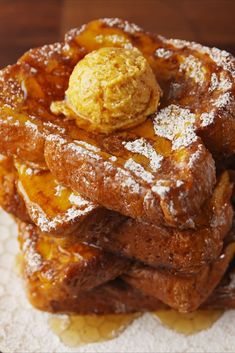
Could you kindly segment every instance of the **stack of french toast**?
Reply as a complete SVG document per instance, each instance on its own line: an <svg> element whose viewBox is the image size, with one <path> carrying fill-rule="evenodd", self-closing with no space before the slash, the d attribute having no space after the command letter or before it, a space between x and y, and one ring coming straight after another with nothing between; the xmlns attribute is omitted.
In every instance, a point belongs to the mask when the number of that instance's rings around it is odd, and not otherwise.
<svg viewBox="0 0 235 353"><path fill-rule="evenodd" d="M226 309L235 307L235 290L233 260L235 252L235 229L233 225L233 181L235 177L235 93L235 60L230 54L215 48L210 49L195 43L178 40L169 40L161 36L146 33L136 25L117 19L101 19L69 31L62 42L29 50L16 63L1 70L0 77L0 204L18 223L18 235L22 260L22 271L30 301L37 308L45 311L63 313L97 314L138 312L172 308L181 312L191 312L199 308L215 308ZM138 125L106 133L93 131L77 124L76 120L62 113L56 114L52 108L53 102L63 101L74 67L88 54L101 48L121 48L131 50L135 47L144 56L151 68L161 89L161 99L157 110Z"/></svg>

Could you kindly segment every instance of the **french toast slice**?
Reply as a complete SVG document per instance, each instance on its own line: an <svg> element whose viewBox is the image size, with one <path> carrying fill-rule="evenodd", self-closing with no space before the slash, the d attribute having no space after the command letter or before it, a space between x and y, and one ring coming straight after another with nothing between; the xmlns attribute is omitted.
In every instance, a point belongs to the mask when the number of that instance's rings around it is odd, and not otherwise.
<svg viewBox="0 0 235 353"><path fill-rule="evenodd" d="M231 185L227 173L223 174L218 181L212 197L207 203L197 220L195 230L177 230L173 228L158 227L131 219L126 218L116 213L102 208L84 199L70 190L59 185L54 179L50 172L34 170L21 163L16 163L18 174L12 165L12 161L8 160L9 167L14 171L15 180L8 178L9 169L4 168L6 161L0 163L0 171L4 172L6 181L10 179L14 186L17 185L18 193L14 193L14 188L10 188L0 182L0 190L3 196L0 200L4 200L5 210L18 210L18 205L16 201L20 199L22 205L26 204L27 210L20 214L14 213L14 215L22 220L26 220L29 213L32 222L39 227L42 232L49 234L53 237L75 235L79 241L94 245L112 253L139 260L153 267L162 267L174 269L182 273L196 273L206 264L215 260L221 252L223 245L223 240L231 227L233 210L230 203Z"/></svg>
<svg viewBox="0 0 235 353"><path fill-rule="evenodd" d="M39 234L32 226L21 224L19 237L21 246L22 256L22 270L26 283L29 298L32 304L38 309L52 312L89 314L92 313L98 314L131 312L140 311L150 311L167 308L169 307L152 294L143 294L143 289L141 285L140 291L125 283L120 279L103 284L91 290L86 290L87 286L83 284L83 291L76 290L74 278L77 276L73 271L68 277L68 284L64 283L65 268L68 266L68 258L75 253L66 247L58 248L60 253L60 258L53 259L51 248L55 248L55 241L45 242L45 238L41 239ZM203 308L223 308L223 305L233 308L235 304L233 291L230 286L229 290L228 280L222 280L223 287L219 286L215 291L210 302L210 298L204 303L201 302ZM197 296L198 282L198 276L195 282L196 288L191 284L191 302L195 302ZM226 261L231 257L234 250L234 244L227 248ZM186 276L185 281L179 280L179 285L190 283ZM222 274L214 273L212 278L209 282L215 281L215 277ZM143 267L143 275L146 276L146 269ZM207 288L212 284L204 282ZM185 291L184 287L180 290L181 294ZM166 279L164 286L170 283ZM60 265L58 268L58 259L60 259ZM180 305L176 309L183 309ZM191 311L197 308L190 307ZM89 248L88 252L93 252ZM220 261L224 261L221 256ZM77 255L81 252L79 249Z"/></svg>
<svg viewBox="0 0 235 353"><path fill-rule="evenodd" d="M82 47L87 52L104 47L136 47L142 52L149 62L163 91L163 97L157 121L162 126L157 133L165 133L162 128L164 124L164 119L175 118L174 110L165 108L175 106L188 109L194 114L193 125L196 131L202 138L204 143L213 154L216 159L233 155L235 151L235 141L234 137L235 127L235 59L232 55L223 50L203 46L198 43L175 39L168 39L159 35L147 33L138 26L116 18L111 20L107 18L91 22L78 29L74 29L67 33L66 40ZM178 114L184 113L179 109Z"/></svg>
<svg viewBox="0 0 235 353"><path fill-rule="evenodd" d="M145 294L155 298L175 309L182 312L188 312L196 310L210 295L217 286L225 273L234 255L235 249L234 240L230 234L230 241L218 259L211 264L204 266L197 274L181 274L161 269L157 269L137 263L133 264L129 261L113 255L106 254L98 249L78 242L77 237L57 238L53 238L38 231L34 226L20 222L19 225L19 240L25 264L24 269L24 276L26 281L39 281L42 293L50 299L50 294L59 301L63 297L64 293L75 296L82 292L97 286L121 275L122 279L135 288Z"/></svg>
<svg viewBox="0 0 235 353"><path fill-rule="evenodd" d="M47 139L45 145L45 155L47 164L57 180L64 185L107 208L136 219L154 224L185 228L194 228L194 219L203 203L210 197L215 183L215 166L210 154L199 141L193 143L189 146L178 151L163 158L161 164L151 159L155 157L153 146L147 139L140 138L132 140L131 135L123 139L123 135L103 138L102 142L108 152L104 153L104 158L100 156L99 146L94 153L93 145L83 147L78 140L69 142L65 139L57 135L50 135ZM149 166L149 158L144 168L142 162L136 162L140 160L144 162L147 155L158 167L154 174ZM113 143L118 152L113 154L108 148ZM134 153L126 153L125 146Z"/></svg>
<svg viewBox="0 0 235 353"><path fill-rule="evenodd" d="M59 300L58 298L54 299L52 295L46 296L41 289L39 282L35 282L33 278L29 278L27 282L27 291L29 300L34 307L40 310L53 313L90 315L91 314L101 315L108 314L133 313L138 312L152 312L158 310L168 310L171 308L154 297L145 295L129 285L119 278L90 290L80 294L76 297L72 297L68 294ZM223 279L219 285L208 299L200 308L203 309L213 309L226 310L235 308L235 295L234 286L232 286L234 275L234 271L230 270Z"/></svg>
<svg viewBox="0 0 235 353"><path fill-rule="evenodd" d="M153 311L159 309L165 309L167 306L155 298L143 294L120 279L108 282L91 290L84 292L72 297L68 292L63 298L58 299L50 288L47 289L48 295L45 295L40 286L39 282L35 282L33 278L29 278L26 285L28 297L31 304L36 308L40 310L55 313L80 314L84 315L93 314L99 315L108 314L116 314L138 312Z"/></svg>
<svg viewBox="0 0 235 353"><path fill-rule="evenodd" d="M27 212L24 200L23 200L17 190L17 179L18 177L16 169L14 167L13 160L4 156L0 155L0 205L5 211L14 216L26 222L33 223Z"/></svg>
<svg viewBox="0 0 235 353"><path fill-rule="evenodd" d="M194 113L189 110L193 104L184 105L170 104L167 91L163 85L163 97L162 108L154 118L149 118L142 126L107 136L92 133L79 129L73 121L61 116L57 117L51 113L50 106L53 101L62 99L74 66L86 53L97 48L97 33L94 28L101 33L101 46L116 45L105 40L109 33L122 33L126 45L126 39L140 44L141 40L135 40L134 32L128 35L119 28L109 27L108 22L103 20L92 23L79 31L72 31L66 37L65 42L30 50L14 65L2 70L0 80L0 151L8 155L15 155L27 162L45 169L44 146L48 165L59 181L105 207L129 216L154 223L178 226L193 227L192 217L197 213L204 202L211 194L215 183L215 167L212 157L201 142L194 128ZM193 80L182 75L186 85ZM142 52L147 55L147 41L143 46ZM149 38L150 44L150 36L141 32L143 37ZM149 63L154 56L150 52ZM191 98L198 95L191 95L192 90L189 90ZM160 44L162 39L155 37ZM141 34L137 30L136 37ZM168 105L163 102L168 99ZM58 162L63 160L63 166ZM152 67L158 77L156 69Z"/></svg>
<svg viewBox="0 0 235 353"><path fill-rule="evenodd" d="M181 275L165 270L155 270L150 267L143 268L145 267L135 264L128 273L122 277L127 283L146 294L153 296L162 301L166 304L180 312L189 312L194 311L200 307L208 298L212 294L213 290L217 287L227 270L231 261L233 260L235 252L235 247L234 228L228 237L229 241L225 246L223 251L217 260L201 269L201 271L196 274L190 275Z"/></svg>
<svg viewBox="0 0 235 353"><path fill-rule="evenodd" d="M66 238L52 238L41 232L34 226L30 224L19 222L19 241L20 247L24 260L24 276L26 281L31 280L40 283L41 292L49 297L50 290L54 298L60 299L67 295L75 296L79 293L93 288L117 277L130 267L130 261L123 258L105 253L94 247L79 243L76 238L71 236Z"/></svg>
<svg viewBox="0 0 235 353"><path fill-rule="evenodd" d="M78 234L97 225L101 232L108 223L110 230L116 225L120 224L121 221L127 219L123 216L118 214L108 210L82 197L77 193L59 184L48 170L35 170L23 163L15 162L16 172L16 181L18 193L23 199L31 219L36 226L43 232L50 234L61 236L69 235L73 233Z"/></svg>
<svg viewBox="0 0 235 353"><path fill-rule="evenodd" d="M110 252L139 260L151 266L173 268L180 272L192 273L198 271L202 266L215 260L219 255L223 246L223 240L231 228L233 212L230 202L231 192L231 186L227 172L223 174L218 181L212 197L206 204L196 221L196 230L178 230L173 228L159 227L124 217L116 213L100 207L84 199L79 195L66 188L59 185L49 171L35 171L23 164L18 164L18 189L24 200L29 214L33 222L44 232L50 233L54 236L58 235L75 234L79 240L99 247Z"/></svg>

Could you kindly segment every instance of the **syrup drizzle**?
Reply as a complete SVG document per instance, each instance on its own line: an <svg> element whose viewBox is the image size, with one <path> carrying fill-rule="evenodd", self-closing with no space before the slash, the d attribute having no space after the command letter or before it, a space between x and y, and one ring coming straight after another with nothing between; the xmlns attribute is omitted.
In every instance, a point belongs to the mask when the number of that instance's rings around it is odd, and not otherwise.
<svg viewBox="0 0 235 353"><path fill-rule="evenodd" d="M60 339L66 346L73 347L79 346L90 343L95 343L110 340L115 338L127 328L135 319L139 317L139 314L114 314L110 315L86 315L82 316L78 315L74 315L62 317L54 316L50 317L48 321L50 327L55 334L59 336Z"/></svg>
<svg viewBox="0 0 235 353"><path fill-rule="evenodd" d="M114 314L101 316L91 315L80 316L76 315L66 316L53 316L49 318L48 322L51 329L60 339L66 346L73 347L79 346L91 343L96 343L110 340L117 337L136 319L141 315L139 314ZM197 310L196 312L183 314L173 310L164 310L153 313L153 315L157 317L164 326L178 333L186 335L192 335L209 328L222 316L223 312L222 310Z"/></svg>
<svg viewBox="0 0 235 353"><path fill-rule="evenodd" d="M185 335L191 335L209 328L222 316L223 312L222 310L200 310L200 309L195 312L189 313L180 313L176 311L172 310L166 311L158 311L153 315L157 316L161 323L168 328L178 333L181 333Z"/></svg>

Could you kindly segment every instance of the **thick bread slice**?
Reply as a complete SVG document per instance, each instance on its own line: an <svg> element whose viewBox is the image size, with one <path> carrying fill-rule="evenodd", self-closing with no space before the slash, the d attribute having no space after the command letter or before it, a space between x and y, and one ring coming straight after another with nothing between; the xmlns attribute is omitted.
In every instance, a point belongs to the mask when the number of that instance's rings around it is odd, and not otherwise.
<svg viewBox="0 0 235 353"><path fill-rule="evenodd" d="M193 219L199 211L202 204L211 194L215 182L214 163L210 155L200 141L196 141L188 146L176 151L169 151L168 157L163 157L157 154L154 148L154 140L145 139L141 137L137 139L130 135L120 134L120 136L103 138L102 143L103 149L90 144L84 145L83 141L69 141L57 135L50 135L47 139L45 145L45 156L48 167L59 182L77 192L109 209L113 210L130 217L158 225L179 226L187 228L194 228ZM113 149L119 152L111 151Z"/></svg>
<svg viewBox="0 0 235 353"><path fill-rule="evenodd" d="M49 171L36 171L23 164L18 164L18 189L24 200L29 214L32 220L41 230L54 236L74 233L80 241L95 245L107 251L137 259L151 266L171 268L183 273L191 273L199 271L202 266L215 260L219 255L223 246L223 239L231 228L233 212L230 201L231 193L231 186L227 172L223 174L218 181L212 197L205 205L201 213L197 218L194 230L183 230L156 226L124 217L116 213L100 207L83 198L78 194L58 184Z"/></svg>
<svg viewBox="0 0 235 353"><path fill-rule="evenodd" d="M227 269L230 262L234 255L235 243L229 243L220 257L212 264L204 267L201 271L196 274L190 275L182 275L170 272L166 270L156 269L136 263L132 265L129 261L112 255L106 254L95 248L79 243L75 237L63 238L52 238L38 231L34 226L21 223L19 225L19 239L24 261L24 276L27 282L31 281L36 282L40 285L42 296L47 296L49 299L52 294L54 300L60 301L64 296L69 295L75 296L84 291L91 289L120 275L129 284L143 293L152 296L173 308L183 312L193 311L203 304L215 288L219 283Z"/></svg>
<svg viewBox="0 0 235 353"><path fill-rule="evenodd" d="M67 162L62 167L68 171L68 175L62 181L92 200L121 213L132 217L158 224L192 226L191 219L211 193L215 182L215 170L212 158L199 139L196 128L203 114L205 124L206 116L211 112L217 116L210 104L200 114L200 119L197 114L198 100L205 96L208 89L208 78L216 70L229 81L231 75L228 70L212 60L207 53L203 54L195 49L175 49L164 39L145 34L135 27L119 21L100 20L80 29L69 32L64 43L58 43L29 51L14 65L2 70L0 81L0 150L9 155L16 155L21 159L45 168L44 153L45 137L52 133L47 142L46 154L49 167L55 172L55 166L60 158ZM51 101L63 99L69 76L76 62L87 52L95 49L101 45L137 45L148 58L163 89L162 108L154 118L150 118L142 126L107 137L100 135L93 135L77 128L74 121L66 120L63 116L55 117L50 111ZM205 74L203 85L197 83L190 73L192 60L199 61L203 68L200 72ZM167 48L175 53L171 59L158 56ZM73 159L67 160L65 147L72 151ZM112 41L113 35L121 39L116 44ZM176 62L184 63L181 69L177 68ZM56 142L64 144L55 149ZM221 117L224 110L220 106L219 112ZM176 92L168 87L179 87ZM100 32L100 44L96 41ZM85 187L84 181L91 183ZM79 167L79 173L74 173ZM216 124L209 124L211 128ZM129 28L131 32L125 31Z"/></svg>
<svg viewBox="0 0 235 353"><path fill-rule="evenodd" d="M204 267L201 271L194 275L182 275L169 272L165 270L159 270L157 271L152 268L138 265L132 267L129 273L122 278L132 286L146 294L156 297L171 307L181 312L190 312L195 310L201 306L207 299L218 285L227 270L230 263L234 256L235 252L234 229L230 235L231 242L225 246L224 250L217 260L211 264Z"/></svg>
<svg viewBox="0 0 235 353"><path fill-rule="evenodd" d="M80 293L76 296L72 296L68 293L64 294L62 298L58 298L55 292L53 292L52 287L48 286L46 295L40 286L40 282L36 282L32 277L26 282L28 298L33 306L40 310L55 313L59 313L80 314L84 315L91 314L114 314L138 312L151 311L168 308L167 306L157 299L143 294L120 279L117 279L111 282L108 282L91 290Z"/></svg>
<svg viewBox="0 0 235 353"><path fill-rule="evenodd" d="M13 163L12 159L4 157L0 155L0 206L7 212L23 221L33 223L27 212L24 200L23 200L17 190L17 179L18 175Z"/></svg>
<svg viewBox="0 0 235 353"><path fill-rule="evenodd" d="M88 315L93 314L99 315L108 314L115 314L141 312L151 312L159 310L168 310L171 308L154 297L142 294L142 293L129 285L120 278L97 287L92 290L82 293L73 298L69 293L59 300L53 296L52 290L49 296L45 295L41 288L40 283L36 282L32 278L27 281L27 291L30 302L35 307L40 310L55 313L60 313ZM230 270L223 279L219 285L208 299L200 308L203 309L211 309L222 310L235 309L235 292L233 283L234 279L234 271Z"/></svg>
<svg viewBox="0 0 235 353"><path fill-rule="evenodd" d="M235 66L234 57L227 52L214 48L209 48L196 43L173 39L169 40L163 37L144 32L140 27L119 19L103 19L91 22L80 28L71 30L66 34L65 43L57 43L32 50L20 59L17 65L3 70L1 76L1 103L17 108L22 102L21 98L28 93L25 86L17 83L24 82L27 75L27 84L36 100L40 98L40 104L45 106L45 101L59 99L63 99L68 79L74 65L87 53L101 47L137 47L146 57L150 63L163 90L163 97L162 106L166 107L172 104L190 109L195 114L195 127L203 137L203 141L217 155L224 156L233 155L235 150L234 131L234 88ZM30 109L34 111L35 118L39 113L36 109L32 109L32 103ZM37 157L29 154L28 158L37 161ZM40 86L47 86L47 92L42 90ZM43 121L49 119L43 114ZM30 149L30 145L26 145L24 149ZM42 158L39 157L38 161L42 162ZM24 130L24 123L20 127ZM25 61L28 65L23 65ZM35 81L35 77L40 79Z"/></svg>
<svg viewBox="0 0 235 353"><path fill-rule="evenodd" d="M77 193L72 192L72 190L61 185L57 182L49 171L33 169L22 163L15 162L16 170L16 181L18 193L23 199L31 219L41 231L49 234L61 236L80 233L94 227L99 228L101 233L104 228L108 231L107 224L111 232L111 230L127 218L108 210L83 198Z"/></svg>
<svg viewBox="0 0 235 353"><path fill-rule="evenodd" d="M19 222L19 241L24 260L24 276L26 281L32 281L39 282L41 290L48 297L48 288L52 291L55 299L59 300L68 294L74 296L81 292L88 290L115 278L130 268L130 261L123 258L105 253L96 248L79 243L75 237L59 238L52 238L37 230L35 226L21 222Z"/></svg>
<svg viewBox="0 0 235 353"><path fill-rule="evenodd" d="M214 48L209 48L193 42L175 39L167 39L159 35L147 33L137 25L116 18L111 20L107 18L91 22L78 29L74 29L67 33L66 41L80 46L87 52L106 46L117 47L137 47L145 56L152 67L163 90L163 97L158 121L167 116L174 118L171 114L171 109L163 110L174 105L188 109L194 114L193 124L198 134L202 137L205 144L216 158L223 158L234 154L235 148L235 58L225 51Z"/></svg>
<svg viewBox="0 0 235 353"><path fill-rule="evenodd" d="M73 285L61 285L61 276L53 276L53 282L51 279L56 270L55 264L53 260L48 258L47 247L45 247L45 242L41 243L41 249L31 245L35 238L30 235L27 230L24 237L20 240L23 247L22 262L22 271L24 275L29 299L33 306L41 310L57 313L97 314L120 313L147 311L152 311L162 309L170 309L167 305L151 295L144 294L140 291L132 287L120 279L106 283L91 290L82 292L75 292ZM219 286L215 289L213 293L202 306L202 308L212 308L216 309L235 308L235 295L233 285L233 277L232 266ZM65 251L63 258L69 255ZM60 265L65 268L66 262ZM37 267L41 264L41 270ZM74 283L71 276L71 283ZM192 296L196 294L194 290Z"/></svg>

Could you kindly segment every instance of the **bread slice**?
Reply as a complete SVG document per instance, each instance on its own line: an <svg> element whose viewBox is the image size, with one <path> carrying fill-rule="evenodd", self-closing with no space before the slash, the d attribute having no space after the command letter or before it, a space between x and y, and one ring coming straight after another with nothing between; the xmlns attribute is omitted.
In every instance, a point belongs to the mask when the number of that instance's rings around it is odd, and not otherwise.
<svg viewBox="0 0 235 353"><path fill-rule="evenodd" d="M41 289L40 284L32 279L27 282L27 289L29 298L32 305L38 309L44 311L53 312L51 313L90 315L94 314L98 315L111 314L117 314L141 312L151 312L159 310L168 310L171 308L154 297L148 296L135 289L119 278L112 281L108 282L89 291L82 293L75 297L71 297L69 294L60 300L45 296ZM230 270L223 279L219 285L205 303L199 308L204 309L211 309L222 310L235 309L235 293L234 286L232 285L234 277L234 270Z"/></svg>
<svg viewBox="0 0 235 353"><path fill-rule="evenodd" d="M235 252L234 229L233 229L230 235L230 242L225 246L224 250L217 260L206 266L199 272L195 275L181 275L165 271L167 270L159 270L157 271L152 268L138 265L132 267L128 274L123 277L123 279L132 286L146 294L156 297L171 307L181 312L189 312L194 311L200 307L207 299L218 285L228 268L230 263L234 257Z"/></svg>
<svg viewBox="0 0 235 353"><path fill-rule="evenodd" d="M7 212L23 221L27 222L32 223L32 221L27 212L24 200L23 200L17 190L17 179L18 177L16 169L14 167L13 161L11 158L7 158L1 155L0 156L0 206Z"/></svg>
<svg viewBox="0 0 235 353"><path fill-rule="evenodd" d="M19 242L24 261L24 276L26 281L34 281L40 284L41 291L49 299L51 294L57 301L69 294L71 296L75 296L82 292L93 288L117 277L130 267L130 261L117 256L113 256L98 249L78 242L76 238L71 236L66 238L52 238L41 232L34 226L23 222L19 222Z"/></svg>
<svg viewBox="0 0 235 353"><path fill-rule="evenodd" d="M15 155L24 161L45 168L44 151L45 146L47 164L59 181L85 196L107 208L128 216L157 225L161 224L174 226L193 227L193 218L207 198L211 195L215 182L215 166L211 156L202 143L199 135L215 156L231 156L234 152L234 59L224 52L185 42L168 40L158 36L150 36L135 26L116 20L100 20L91 23L81 29L70 31L65 38L65 42L30 50L15 65L8 67L1 72L0 84L1 88L0 105L0 150L7 155ZM70 75L75 65L86 53L99 47L110 46L136 46L142 51L149 61L163 90L163 96L161 108L155 117L151 117L141 126L107 136L92 134L78 128L74 121L68 120L62 115L57 117L51 113L50 108L52 101L63 99ZM121 39L116 42L111 42L113 37Z"/></svg>
<svg viewBox="0 0 235 353"><path fill-rule="evenodd" d="M183 312L194 311L205 302L221 280L234 256L235 247L234 242L233 233L230 234L228 246L226 245L224 251L215 262L209 265L205 266L197 274L180 274L161 269L157 269L137 263L133 264L127 260L113 255L107 254L98 249L78 242L77 237L53 238L37 230L34 226L20 222L19 227L19 239L24 261L24 276L27 282L40 285L40 298L48 297L48 300L59 301L68 296L76 297L81 292L97 287L97 286L121 275L122 279L133 287L145 294L163 302L173 308Z"/></svg>
<svg viewBox="0 0 235 353"><path fill-rule="evenodd" d="M231 193L231 186L227 172L223 174L219 179L211 199L207 202L197 220L195 230L183 230L156 226L131 219L103 208L83 198L77 193L73 193L70 189L63 187L57 183L50 172L33 170L25 165L17 163L18 171L17 181L18 190L24 201L32 221L44 232L56 236L75 234L79 240L99 247L110 252L123 255L130 258L137 259L151 266L158 267L172 268L183 273L193 273L199 271L204 265L213 261L219 256L223 246L223 240L231 228L233 212L230 201Z"/></svg>
<svg viewBox="0 0 235 353"><path fill-rule="evenodd" d="M19 237L22 254L22 269L30 302L37 308L41 310L59 313L98 314L150 311L170 308L155 296L155 290L149 295L142 292L149 292L150 284L143 290L143 283L147 278L146 274L155 273L151 279L157 285L156 277L159 271L142 267L142 277L136 276L136 267L132 271L139 282L139 286L134 283L134 287L124 282L120 278L96 287L97 279L90 284L91 277L101 273L99 267L99 261L94 249L86 247L77 243L69 247L67 243L61 241L49 240L45 235L41 235L34 227L21 223ZM207 291L212 291L211 286L216 287L218 277L222 275L221 270L232 255L234 248L234 244L227 247L225 259L221 256L212 270L207 270L202 274L196 276L194 281L187 277L179 279L179 275L169 277L162 277L161 290L167 292L166 287L169 291L171 280L171 297L176 296L180 311L185 311L185 291L192 304L189 310L194 310L199 297L202 308L215 308L219 309L235 307L235 295L232 285L232 266L226 276L206 302L201 301ZM86 258L88 265L86 273L81 270ZM90 254L97 259L93 261L94 267L90 268ZM105 264L106 278L110 269L109 265ZM117 265L114 256L112 261ZM164 300L170 296L168 292ZM78 290L81 282L83 287ZM74 261L75 255L77 258L75 265ZM83 256L79 261L79 255ZM137 286L140 290L133 288ZM122 277L126 280L127 276ZM209 272L212 277L208 276Z"/></svg>

